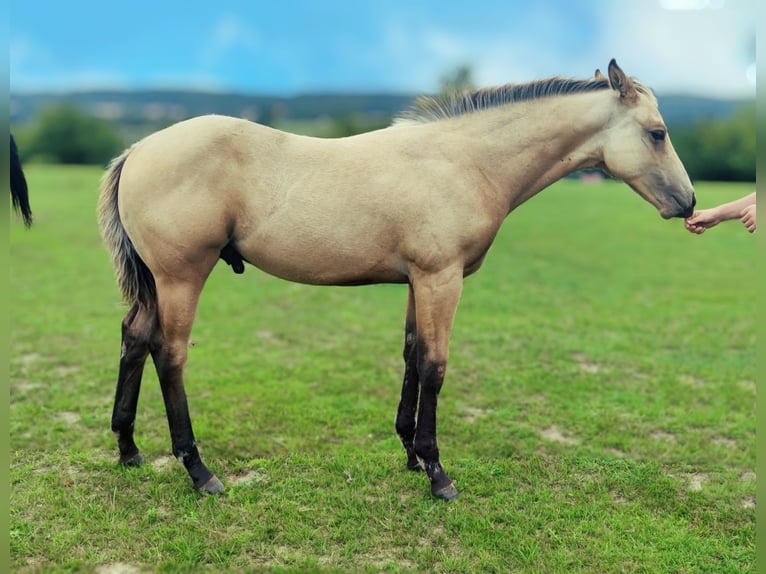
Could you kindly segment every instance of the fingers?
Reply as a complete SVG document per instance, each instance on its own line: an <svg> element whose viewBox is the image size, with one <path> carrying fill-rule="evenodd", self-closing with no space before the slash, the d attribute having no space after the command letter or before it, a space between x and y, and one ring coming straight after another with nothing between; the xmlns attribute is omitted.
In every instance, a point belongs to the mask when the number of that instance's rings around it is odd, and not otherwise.
<svg viewBox="0 0 766 574"><path fill-rule="evenodd" d="M684 221L694 228L702 228L702 230L715 226L718 222L717 216L714 214L713 210L702 210L696 211L688 218ZM699 231L700 234L703 231Z"/></svg>
<svg viewBox="0 0 766 574"><path fill-rule="evenodd" d="M707 229L703 226L697 225L689 223L688 220L684 222L685 228L692 233L697 234L701 234Z"/></svg>
<svg viewBox="0 0 766 574"><path fill-rule="evenodd" d="M751 205L742 210L740 219L742 223L749 232L752 233L756 230L756 205Z"/></svg>
<svg viewBox="0 0 766 574"><path fill-rule="evenodd" d="M695 212L691 217L684 219L684 225L686 229L690 232L698 235L703 233L706 229L705 225L701 225L695 222L695 218L698 218L699 212Z"/></svg>

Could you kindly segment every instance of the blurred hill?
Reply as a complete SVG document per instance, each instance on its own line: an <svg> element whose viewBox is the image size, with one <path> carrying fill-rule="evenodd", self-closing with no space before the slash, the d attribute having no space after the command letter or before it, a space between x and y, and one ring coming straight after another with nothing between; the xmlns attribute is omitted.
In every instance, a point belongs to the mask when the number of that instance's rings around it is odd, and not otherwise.
<svg viewBox="0 0 766 574"><path fill-rule="evenodd" d="M35 93L10 95L10 123L14 125L31 122L41 110L52 105L69 104L77 106L90 115L116 123L125 128L137 128L140 133L190 117L212 113L241 117L269 125L278 125L284 122L303 122L326 118L360 116L372 124L385 123L412 103L417 94L308 94L286 97L224 93L167 90L163 91L87 91L71 93ZM740 100L724 100L676 95L658 95L661 111L670 128L701 120L724 118L730 115L745 102Z"/></svg>
<svg viewBox="0 0 766 574"><path fill-rule="evenodd" d="M330 118L358 117L367 125L386 125L393 115L409 106L416 96L412 94L308 94L286 97L224 93L166 90L162 91L95 91L67 93L10 94L10 125L30 123L45 108L64 104L76 106L88 114L117 124L123 133L139 137L166 125L191 117L208 114L219 114L240 117L268 125L277 126L284 124L304 126L308 123Z"/></svg>
<svg viewBox="0 0 766 574"><path fill-rule="evenodd" d="M87 91L71 93L10 94L10 123L23 160L63 163L105 164L125 147L153 132L186 118L213 113L244 118L290 132L321 137L342 137L388 126L393 117L413 104L416 94L306 94L289 97L173 90L157 91ZM678 95L658 95L660 109L673 135L674 146L692 179L755 181L755 100L726 100ZM445 81L445 87L455 82Z"/></svg>

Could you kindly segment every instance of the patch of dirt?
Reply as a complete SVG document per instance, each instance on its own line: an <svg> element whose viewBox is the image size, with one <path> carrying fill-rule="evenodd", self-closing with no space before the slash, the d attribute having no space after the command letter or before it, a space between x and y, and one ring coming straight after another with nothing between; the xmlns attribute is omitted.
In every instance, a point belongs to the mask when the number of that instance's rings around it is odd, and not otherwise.
<svg viewBox="0 0 766 574"><path fill-rule="evenodd" d="M251 469L244 473L232 476L226 481L233 486L241 486L253 484L259 484L265 482L267 478L266 474L260 469Z"/></svg>
<svg viewBox="0 0 766 574"><path fill-rule="evenodd" d="M62 411L64 412L59 412L54 415L54 419L55 419L69 425L73 425L79 422L81 417L80 417L79 413L68 411Z"/></svg>
<svg viewBox="0 0 766 574"><path fill-rule="evenodd" d="M108 564L100 565L94 569L95 574L139 574L144 571L142 568L126 563L117 562Z"/></svg>
<svg viewBox="0 0 766 574"><path fill-rule="evenodd" d="M172 466L176 462L174 458L170 456L162 456L150 462L152 467L156 472L165 472L169 470Z"/></svg>
<svg viewBox="0 0 766 574"><path fill-rule="evenodd" d="M755 482L756 480L756 473L750 470L747 470L742 473L739 478L741 482Z"/></svg>
<svg viewBox="0 0 766 574"><path fill-rule="evenodd" d="M756 500L754 496L746 496L748 497L744 497L741 501L741 506L746 509L754 509L756 506Z"/></svg>
<svg viewBox="0 0 766 574"><path fill-rule="evenodd" d="M689 491L697 492L702 490L703 484L707 481L708 477L705 473L684 473L677 476L679 478L683 479L687 481L687 487Z"/></svg>
<svg viewBox="0 0 766 574"><path fill-rule="evenodd" d="M19 380L11 382L11 388L13 391L24 392L34 391L35 390L43 387L44 385L42 383L26 381L27 380Z"/></svg>
<svg viewBox="0 0 766 574"><path fill-rule="evenodd" d="M30 557L26 559L26 565L33 569L32 572L42 571L42 567L47 563L47 560L39 557Z"/></svg>
<svg viewBox="0 0 766 574"><path fill-rule="evenodd" d="M569 435L564 434L556 425L554 425L546 429L540 431L541 436L545 439L564 444L571 445L579 444L579 440Z"/></svg>
<svg viewBox="0 0 766 574"><path fill-rule="evenodd" d="M608 448L605 452L617 458L625 458L626 454L623 450L616 448Z"/></svg>
<svg viewBox="0 0 766 574"><path fill-rule="evenodd" d="M754 381L746 380L742 380L737 383L739 387L745 390L755 393L756 389L756 385Z"/></svg>
<svg viewBox="0 0 766 574"><path fill-rule="evenodd" d="M621 365L620 368L625 371L628 375L634 379L639 380L646 380L651 378L650 374L640 371L632 367Z"/></svg>
<svg viewBox="0 0 766 574"><path fill-rule="evenodd" d="M626 504L630 501L629 500L620 494L612 493L612 498L615 504Z"/></svg>
<svg viewBox="0 0 766 574"><path fill-rule="evenodd" d="M675 442L676 438L675 434L663 431L654 431L649 435L652 439L664 442Z"/></svg>
<svg viewBox="0 0 766 574"><path fill-rule="evenodd" d="M255 332L256 337L262 340L267 341L276 341L280 338L272 331L268 329L260 329Z"/></svg>
<svg viewBox="0 0 766 574"><path fill-rule="evenodd" d="M378 552L370 554L357 554L355 560L367 567L372 567L376 570L381 571L385 571L393 566L395 570L403 569L406 570L413 570L417 564L403 557L394 550L387 552Z"/></svg>
<svg viewBox="0 0 766 574"><path fill-rule="evenodd" d="M706 386L707 383L701 378L690 375L682 375L679 377L679 381L684 384L691 386L695 388L700 388Z"/></svg>
<svg viewBox="0 0 766 574"><path fill-rule="evenodd" d="M53 370L59 377L65 378L76 373L80 371L80 367L73 365L58 365L53 368Z"/></svg>
<svg viewBox="0 0 766 574"><path fill-rule="evenodd" d="M713 437L711 441L714 445L722 447L728 449L735 449L738 445L737 441L733 439L727 437L721 436L716 436L718 437Z"/></svg>
<svg viewBox="0 0 766 574"><path fill-rule="evenodd" d="M17 358L18 362L22 364L22 368L28 368L32 364L39 360L41 357L40 353L32 352L30 353L26 353L21 355Z"/></svg>
<svg viewBox="0 0 766 574"><path fill-rule="evenodd" d="M606 369L595 363L589 361L585 355L581 354L574 354L573 358L577 363L579 368L583 371L589 373L596 373L601 372Z"/></svg>
<svg viewBox="0 0 766 574"><path fill-rule="evenodd" d="M477 419L485 417L492 413L492 409L486 409L474 407L467 406L463 406L461 409L463 419L470 423L474 423Z"/></svg>

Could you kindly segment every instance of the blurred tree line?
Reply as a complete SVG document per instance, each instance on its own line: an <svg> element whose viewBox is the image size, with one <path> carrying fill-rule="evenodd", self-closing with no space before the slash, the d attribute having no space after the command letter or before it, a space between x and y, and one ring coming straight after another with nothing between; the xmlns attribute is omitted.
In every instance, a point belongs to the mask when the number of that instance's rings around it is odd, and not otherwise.
<svg viewBox="0 0 766 574"><path fill-rule="evenodd" d="M105 165L110 159L118 154L129 144L116 124L90 115L71 103L44 108L32 125L13 128L23 162L29 160L56 163ZM671 126L672 141L692 180L733 181L755 181L756 148L755 133L755 102L751 102L726 119L709 119L678 126ZM386 122L368 122L360 115L350 114L333 118L330 128L317 135L325 137L342 137L384 127ZM470 68L462 67L440 79L442 93L473 86Z"/></svg>
<svg viewBox="0 0 766 574"><path fill-rule="evenodd" d="M36 122L29 127L13 130L22 161L32 160L50 163L75 164L96 164L105 165L111 158L120 153L125 146L119 131L108 121L91 116L75 105L63 104L44 109L39 115Z"/></svg>
<svg viewBox="0 0 766 574"><path fill-rule="evenodd" d="M671 130L671 139L692 180L724 181L755 181L756 171L756 103L744 104L731 118L700 121Z"/></svg>

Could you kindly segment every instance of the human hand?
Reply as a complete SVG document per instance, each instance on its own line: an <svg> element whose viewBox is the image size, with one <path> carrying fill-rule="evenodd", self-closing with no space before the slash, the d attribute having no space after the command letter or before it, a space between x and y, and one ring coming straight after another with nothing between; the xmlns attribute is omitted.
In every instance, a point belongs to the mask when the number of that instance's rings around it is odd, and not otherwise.
<svg viewBox="0 0 766 574"><path fill-rule="evenodd" d="M743 209L741 213L741 221L748 231L752 234L756 229L756 204L752 204Z"/></svg>
<svg viewBox="0 0 766 574"><path fill-rule="evenodd" d="M693 215L685 219L684 224L686 229L691 232L697 234L701 234L706 230L720 223L721 219L716 209L712 208L694 212Z"/></svg>

